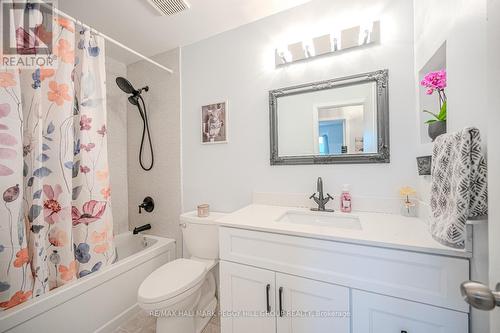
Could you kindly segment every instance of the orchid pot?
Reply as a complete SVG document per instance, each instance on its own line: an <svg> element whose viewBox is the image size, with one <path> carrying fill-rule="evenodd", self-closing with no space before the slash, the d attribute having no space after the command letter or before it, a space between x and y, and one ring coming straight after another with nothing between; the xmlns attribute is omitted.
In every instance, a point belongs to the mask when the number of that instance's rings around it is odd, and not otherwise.
<svg viewBox="0 0 500 333"><path fill-rule="evenodd" d="M428 134L429 136L432 140L433 141L439 136L446 133L446 120L442 121L436 121L428 124Z"/></svg>

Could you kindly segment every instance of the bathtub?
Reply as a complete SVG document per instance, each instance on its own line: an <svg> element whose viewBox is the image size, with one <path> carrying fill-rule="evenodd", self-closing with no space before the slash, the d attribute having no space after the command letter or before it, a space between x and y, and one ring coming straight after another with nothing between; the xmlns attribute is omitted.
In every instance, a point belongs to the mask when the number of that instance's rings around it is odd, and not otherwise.
<svg viewBox="0 0 500 333"><path fill-rule="evenodd" d="M75 282L56 289L48 293L0 313L0 332L18 333L35 332L60 332L85 333L98 331L104 333L113 331L126 318L139 309L137 305L137 291L140 284L151 272L160 266L176 258L175 247L175 240L153 236L133 235L129 233L124 233L115 237L118 258L116 262L96 273L80 279Z"/></svg>

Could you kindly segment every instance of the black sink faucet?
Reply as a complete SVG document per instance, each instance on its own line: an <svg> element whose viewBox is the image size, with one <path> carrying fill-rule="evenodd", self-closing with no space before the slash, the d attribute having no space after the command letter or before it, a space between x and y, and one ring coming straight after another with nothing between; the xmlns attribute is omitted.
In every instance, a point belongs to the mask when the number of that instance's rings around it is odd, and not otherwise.
<svg viewBox="0 0 500 333"><path fill-rule="evenodd" d="M330 209L326 209L325 206L330 200L333 200L333 198L328 192L324 198L323 188L323 185L322 178L318 176L317 183L317 190L318 196L316 196L316 192L310 196L310 199L312 199L318 204L318 208L311 208L312 211L321 211L332 212L335 210Z"/></svg>

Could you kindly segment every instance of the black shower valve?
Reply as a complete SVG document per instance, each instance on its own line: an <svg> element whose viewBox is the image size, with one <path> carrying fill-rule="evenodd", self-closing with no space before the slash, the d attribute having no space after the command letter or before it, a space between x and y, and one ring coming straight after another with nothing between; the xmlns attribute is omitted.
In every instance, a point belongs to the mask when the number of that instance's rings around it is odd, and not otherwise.
<svg viewBox="0 0 500 333"><path fill-rule="evenodd" d="M139 214L141 214L143 209L147 212L149 213L153 211L155 206L154 201L151 197L150 198L149 196L145 198L141 204L139 204Z"/></svg>

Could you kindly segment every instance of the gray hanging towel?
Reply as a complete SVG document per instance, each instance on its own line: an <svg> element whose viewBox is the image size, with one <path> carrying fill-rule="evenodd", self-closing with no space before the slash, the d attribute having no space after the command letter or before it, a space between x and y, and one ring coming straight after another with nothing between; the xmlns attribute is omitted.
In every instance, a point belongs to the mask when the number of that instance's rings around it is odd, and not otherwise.
<svg viewBox="0 0 500 333"><path fill-rule="evenodd" d="M461 249L465 247L465 224L469 218L487 215L487 171L486 162L481 149L480 134L478 128L467 128L459 132L441 135L434 141L431 180L431 196L430 203L431 207L430 226L430 231L434 239L447 246Z"/></svg>

